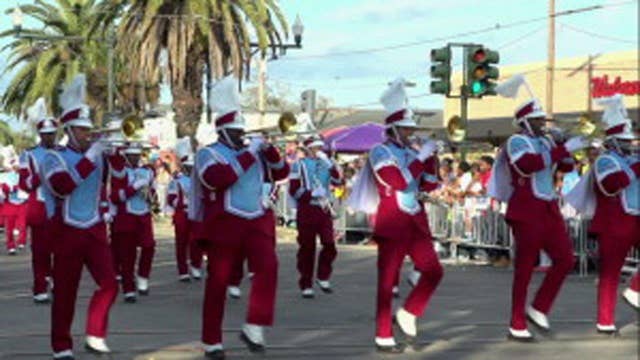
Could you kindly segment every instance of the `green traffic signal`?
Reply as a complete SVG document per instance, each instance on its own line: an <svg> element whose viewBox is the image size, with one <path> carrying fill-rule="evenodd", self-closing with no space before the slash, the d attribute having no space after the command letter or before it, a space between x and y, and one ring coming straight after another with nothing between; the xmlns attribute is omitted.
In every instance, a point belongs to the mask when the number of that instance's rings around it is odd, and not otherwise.
<svg viewBox="0 0 640 360"><path fill-rule="evenodd" d="M432 80L430 84L430 89L431 93L449 95L450 89L451 63L450 65L451 57L451 50L449 46L437 49L432 49L430 53L430 59L432 64L430 68L430 76Z"/></svg>
<svg viewBox="0 0 640 360"><path fill-rule="evenodd" d="M495 95L495 81L499 76L499 71L497 67L490 65L499 63L499 52L490 50L481 46L475 46L467 49L467 55L465 59L467 71L467 85L470 90L470 95L474 97L481 97L484 95Z"/></svg>

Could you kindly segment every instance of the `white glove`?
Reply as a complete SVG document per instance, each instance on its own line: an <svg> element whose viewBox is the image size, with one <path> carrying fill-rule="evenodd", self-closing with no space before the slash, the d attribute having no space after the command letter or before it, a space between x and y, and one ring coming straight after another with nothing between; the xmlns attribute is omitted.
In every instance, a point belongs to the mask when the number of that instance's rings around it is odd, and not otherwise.
<svg viewBox="0 0 640 360"><path fill-rule="evenodd" d="M575 136L577 137L573 137L566 141L564 145L567 151L571 153L573 153L580 150L588 147L589 145L588 141L584 138L580 136Z"/></svg>
<svg viewBox="0 0 640 360"><path fill-rule="evenodd" d="M320 150L315 153L315 154L317 158L324 162L327 166L332 167L333 167L333 163L326 153Z"/></svg>
<svg viewBox="0 0 640 360"><path fill-rule="evenodd" d="M428 141L424 144L423 144L417 156L418 159L422 162L424 162L427 158L431 157L438 148L438 144L434 141Z"/></svg>
<svg viewBox="0 0 640 360"><path fill-rule="evenodd" d="M101 158L103 153L105 150L105 146L103 142L99 141L97 141L92 144L90 148L86 151L85 155L91 162L95 163Z"/></svg>
<svg viewBox="0 0 640 360"><path fill-rule="evenodd" d="M146 186L148 186L148 180L143 178L142 178L134 181L132 185L133 189L137 191Z"/></svg>
<svg viewBox="0 0 640 360"><path fill-rule="evenodd" d="M321 198L327 197L326 196L327 194L325 189L322 187L316 187L312 192L312 197Z"/></svg>
<svg viewBox="0 0 640 360"><path fill-rule="evenodd" d="M264 138L260 137L252 137L248 146L248 151L255 155L262 149L265 142Z"/></svg>

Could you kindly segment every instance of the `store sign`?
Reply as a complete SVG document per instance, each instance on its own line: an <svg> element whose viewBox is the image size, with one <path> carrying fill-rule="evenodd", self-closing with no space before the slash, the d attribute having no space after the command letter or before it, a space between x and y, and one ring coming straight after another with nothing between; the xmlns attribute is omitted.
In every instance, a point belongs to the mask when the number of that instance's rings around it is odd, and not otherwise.
<svg viewBox="0 0 640 360"><path fill-rule="evenodd" d="M614 81L610 81L608 74L601 77L594 77L592 80L592 98L608 97L618 93L625 95L636 95L640 94L640 80L630 81L623 81L620 76L615 77Z"/></svg>

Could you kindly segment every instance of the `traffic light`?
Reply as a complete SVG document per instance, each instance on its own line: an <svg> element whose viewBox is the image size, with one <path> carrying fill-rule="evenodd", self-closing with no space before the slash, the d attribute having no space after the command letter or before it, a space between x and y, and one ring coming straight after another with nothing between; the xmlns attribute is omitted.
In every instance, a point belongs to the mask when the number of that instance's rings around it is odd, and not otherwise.
<svg viewBox="0 0 640 360"><path fill-rule="evenodd" d="M480 46L476 46L468 48L466 59L467 77L468 97L481 97L485 95L496 95L495 88L497 84L493 81L499 78L499 71L497 67L491 65L499 63L499 53Z"/></svg>
<svg viewBox="0 0 640 360"><path fill-rule="evenodd" d="M451 88L450 84L451 70L451 50L449 46L437 49L432 49L430 53L431 66L430 69L430 75L432 80L430 83L430 92L433 94L443 94L448 96Z"/></svg>

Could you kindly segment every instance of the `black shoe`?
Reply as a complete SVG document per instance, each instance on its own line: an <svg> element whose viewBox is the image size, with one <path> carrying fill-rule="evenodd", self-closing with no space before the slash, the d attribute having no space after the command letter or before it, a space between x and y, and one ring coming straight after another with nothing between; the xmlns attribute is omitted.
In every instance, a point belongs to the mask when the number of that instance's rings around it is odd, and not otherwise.
<svg viewBox="0 0 640 360"><path fill-rule="evenodd" d="M61 357L53 358L53 360L75 360L74 356L68 355L70 356L65 356Z"/></svg>
<svg viewBox="0 0 640 360"><path fill-rule="evenodd" d="M189 277L182 277L184 278L179 278L179 282L188 283L189 283L191 282L191 278Z"/></svg>
<svg viewBox="0 0 640 360"><path fill-rule="evenodd" d="M513 336L510 332L507 337L509 339L507 340L523 343L535 343L537 342L536 338L532 336L530 337L519 337Z"/></svg>
<svg viewBox="0 0 640 360"><path fill-rule="evenodd" d="M46 305L51 303L51 299L50 298L46 298L46 299L37 300L39 299L33 299L34 303L37 305Z"/></svg>
<svg viewBox="0 0 640 360"><path fill-rule="evenodd" d="M209 352L205 352L205 357L208 359L220 360L224 360L225 358L225 354L224 350L220 349L216 350L210 351Z"/></svg>
<svg viewBox="0 0 640 360"><path fill-rule="evenodd" d="M384 346L376 344L376 348L377 352L391 354L399 354L404 353L405 349L405 346L398 344L391 346Z"/></svg>
<svg viewBox="0 0 640 360"><path fill-rule="evenodd" d="M90 353L96 355L103 355L110 354L110 352L104 352L96 349L92 347L86 342L85 341L84 346L85 350Z"/></svg>
<svg viewBox="0 0 640 360"><path fill-rule="evenodd" d="M266 349L265 350L265 346L261 344L255 343L249 339L247 335L242 330L240 333L240 340L244 342L250 352L255 353L264 353Z"/></svg>
<svg viewBox="0 0 640 360"><path fill-rule="evenodd" d="M124 298L124 302L126 303L130 303L130 304L138 302L137 301L137 297L135 296L125 296Z"/></svg>
<svg viewBox="0 0 640 360"><path fill-rule="evenodd" d="M139 294L143 296L148 296L149 294L149 290L139 290L137 291L138 293Z"/></svg>

